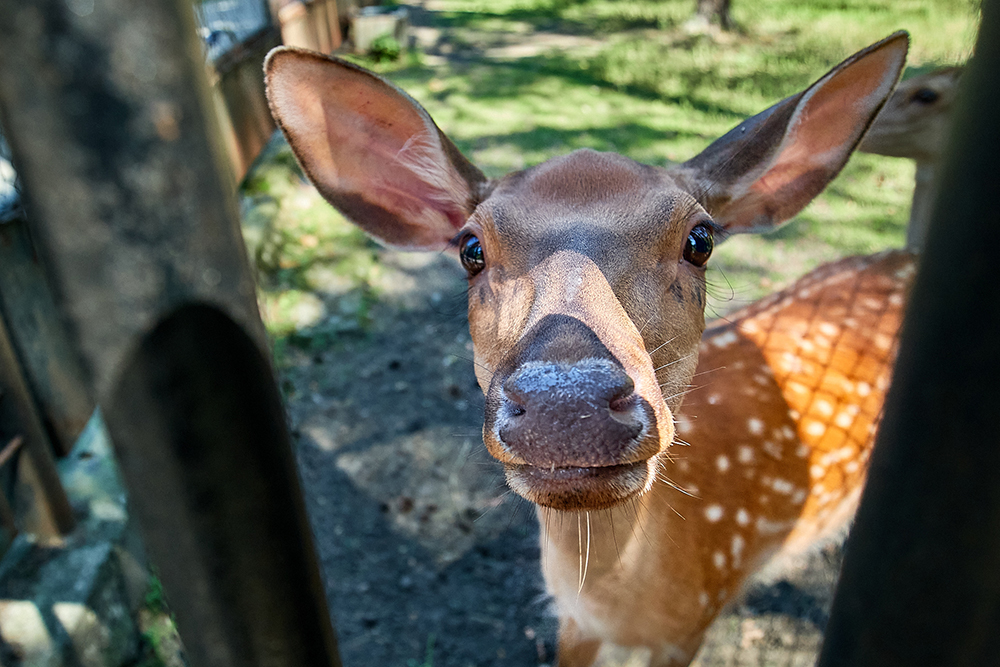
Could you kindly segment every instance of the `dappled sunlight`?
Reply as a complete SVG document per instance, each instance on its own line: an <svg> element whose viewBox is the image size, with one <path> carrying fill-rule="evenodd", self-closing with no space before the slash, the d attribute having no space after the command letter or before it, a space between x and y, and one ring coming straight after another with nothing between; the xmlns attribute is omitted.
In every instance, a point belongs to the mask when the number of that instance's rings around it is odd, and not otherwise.
<svg viewBox="0 0 1000 667"><path fill-rule="evenodd" d="M478 436L455 436L454 429L440 427L426 429L357 451L342 453L336 457L336 465L351 481L359 492L365 493L382 506L391 526L409 539L414 539L433 556L441 567L460 558L479 541L487 541L501 534L508 523L516 500L511 497L505 485L501 466L490 460L483 449Z"/></svg>

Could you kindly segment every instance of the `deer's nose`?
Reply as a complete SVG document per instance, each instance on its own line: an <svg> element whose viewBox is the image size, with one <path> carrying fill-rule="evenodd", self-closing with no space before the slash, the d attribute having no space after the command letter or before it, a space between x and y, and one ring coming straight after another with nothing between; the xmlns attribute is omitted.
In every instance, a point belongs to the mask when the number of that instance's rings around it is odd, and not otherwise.
<svg viewBox="0 0 1000 667"><path fill-rule="evenodd" d="M497 416L497 433L505 445L531 465L547 467L594 467L620 464L636 446L645 426L645 413L634 390L634 382L621 367L609 360L594 358L571 363L528 362L515 371L503 384L502 405Z"/></svg>

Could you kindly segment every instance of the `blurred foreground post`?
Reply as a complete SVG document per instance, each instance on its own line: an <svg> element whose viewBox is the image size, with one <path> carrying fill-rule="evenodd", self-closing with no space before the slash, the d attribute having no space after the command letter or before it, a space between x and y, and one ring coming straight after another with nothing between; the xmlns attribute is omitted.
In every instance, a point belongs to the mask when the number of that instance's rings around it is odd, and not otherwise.
<svg viewBox="0 0 1000 667"><path fill-rule="evenodd" d="M895 373L861 505L847 547L847 553L819 663L820 667L947 667L996 665L1000 657L1000 282L996 257L1000 247L1000 126L996 121L1000 92L995 80L1000 64L1000 2L986 0L975 54L962 80L949 149L921 265L906 316Z"/></svg>
<svg viewBox="0 0 1000 667"><path fill-rule="evenodd" d="M129 493L129 509L140 525L149 555L158 569L193 667L258 665L300 667L340 664L281 404L267 355L265 333L257 311L253 280L241 238L234 191L213 120L200 48L188 0L0 0L0 114L23 182L32 234L48 271L62 313L107 421Z"/></svg>

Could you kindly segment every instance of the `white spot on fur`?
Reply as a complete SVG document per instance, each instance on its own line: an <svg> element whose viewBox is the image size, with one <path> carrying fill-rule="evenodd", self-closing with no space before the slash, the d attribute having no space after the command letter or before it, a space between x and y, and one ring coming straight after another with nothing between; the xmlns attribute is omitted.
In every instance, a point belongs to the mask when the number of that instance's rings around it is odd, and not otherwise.
<svg viewBox="0 0 1000 667"><path fill-rule="evenodd" d="M772 488L778 493L784 495L790 495L794 490L794 485L789 481L782 479L775 479L772 484Z"/></svg>
<svg viewBox="0 0 1000 667"><path fill-rule="evenodd" d="M711 504L705 510L705 516L708 521L714 523L720 521L723 515L723 508L717 504Z"/></svg>
<svg viewBox="0 0 1000 667"><path fill-rule="evenodd" d="M712 342L716 347L725 348L739 340L733 331L728 331L713 338Z"/></svg>
<svg viewBox="0 0 1000 667"><path fill-rule="evenodd" d="M762 446L766 453L772 457L778 460L782 459L783 454L783 450L780 446L775 443L771 441L765 441Z"/></svg>
<svg viewBox="0 0 1000 667"><path fill-rule="evenodd" d="M683 414L677 415L676 426L677 431L681 434L687 434L691 432L693 428L693 423L688 417Z"/></svg>
<svg viewBox="0 0 1000 667"><path fill-rule="evenodd" d="M737 534L733 538L731 548L731 552L733 559L733 567L739 567L742 553L745 546L745 541L743 537Z"/></svg>
<svg viewBox="0 0 1000 667"><path fill-rule="evenodd" d="M825 467L818 465L814 465L810 467L810 474L811 478L816 479L821 479L825 477L826 471Z"/></svg>
<svg viewBox="0 0 1000 667"><path fill-rule="evenodd" d="M871 387L868 383L864 382L859 382L856 386L856 392L860 397L864 397L868 396L871 392Z"/></svg>
<svg viewBox="0 0 1000 667"><path fill-rule="evenodd" d="M716 466L720 472L726 472L730 467L730 462L728 458L724 455L720 455L716 460Z"/></svg>
<svg viewBox="0 0 1000 667"><path fill-rule="evenodd" d="M737 455L740 462L745 464L751 462L754 458L754 452L752 448L746 445L742 445L738 447Z"/></svg>
<svg viewBox="0 0 1000 667"><path fill-rule="evenodd" d="M714 405L718 404L721 400L720 394L712 394L708 396L707 400L710 405Z"/></svg>
<svg viewBox="0 0 1000 667"><path fill-rule="evenodd" d="M787 352L782 354L780 359L781 369L788 373L792 373L799 372L801 365L801 359L795 355L789 352Z"/></svg>
<svg viewBox="0 0 1000 667"><path fill-rule="evenodd" d="M764 423L760 419L754 418L750 418L747 423L748 428L749 432L755 435L759 435L763 433L764 427Z"/></svg>
<svg viewBox="0 0 1000 667"><path fill-rule="evenodd" d="M825 400L816 400L815 405L816 411L822 415L828 417L833 414L833 407L831 403Z"/></svg>
<svg viewBox="0 0 1000 667"><path fill-rule="evenodd" d="M766 517L758 517L756 524L757 532L763 534L777 534L789 529L793 524L795 522L776 522L768 520Z"/></svg>
<svg viewBox="0 0 1000 667"><path fill-rule="evenodd" d="M819 437L823 435L826 430L826 426L822 423L818 421L811 421L806 427L806 432L810 435L815 437Z"/></svg>
<svg viewBox="0 0 1000 667"><path fill-rule="evenodd" d="M819 330L823 335L831 337L838 335L840 331L838 327L830 322L824 322L819 325Z"/></svg>
<svg viewBox="0 0 1000 667"><path fill-rule="evenodd" d="M713 552L713 562L716 568L721 570L725 568L726 564L726 557L724 553L720 551Z"/></svg>
<svg viewBox="0 0 1000 667"><path fill-rule="evenodd" d="M709 603L709 595L703 591L699 594L698 599L699 605L703 607L707 607Z"/></svg>
<svg viewBox="0 0 1000 667"><path fill-rule="evenodd" d="M739 508L736 513L736 522L741 526L747 526L750 522L751 518L749 514L745 508Z"/></svg>
<svg viewBox="0 0 1000 667"><path fill-rule="evenodd" d="M846 446L836 451L837 458L840 460L849 460L854 458L856 451L854 447L850 446Z"/></svg>

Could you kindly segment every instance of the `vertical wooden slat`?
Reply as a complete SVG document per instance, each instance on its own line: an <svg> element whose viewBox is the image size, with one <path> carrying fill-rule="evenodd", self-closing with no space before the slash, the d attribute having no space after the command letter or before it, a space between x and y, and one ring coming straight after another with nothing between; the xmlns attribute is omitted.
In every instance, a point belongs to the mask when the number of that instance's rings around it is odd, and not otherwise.
<svg viewBox="0 0 1000 667"><path fill-rule="evenodd" d="M214 114L189 0L101 0L93 3L56 0L0 0L0 107L23 183L38 247L106 421L128 492L130 517L137 519L150 560L157 565L192 667L333 667L340 663L280 397L268 359L266 334L257 309L254 279L240 233L237 202Z"/></svg>
<svg viewBox="0 0 1000 667"><path fill-rule="evenodd" d="M962 79L951 139L930 229L905 320L894 377L871 462L868 480L850 539L819 663L820 667L991 667L1000 663L1000 285L995 254L1000 246L1000 130L995 111L1000 105L996 76L1000 68L1000 2L985 0L976 51Z"/></svg>
<svg viewBox="0 0 1000 667"><path fill-rule="evenodd" d="M57 310L43 270L34 254L26 219L20 217L0 225L0 314L5 320L26 381L36 401L43 422L58 456L67 455L93 412L94 404L79 361L73 351L62 319Z"/></svg>
<svg viewBox="0 0 1000 667"><path fill-rule="evenodd" d="M5 389L3 411L7 413L9 407L11 420L25 439L25 455L20 463L20 473L23 483L18 486L26 502L24 510L25 522L24 529L36 535L44 541L54 541L69 533L76 525L71 506L59 479L55 466L51 445L23 376L2 317L0 317L0 384Z"/></svg>

